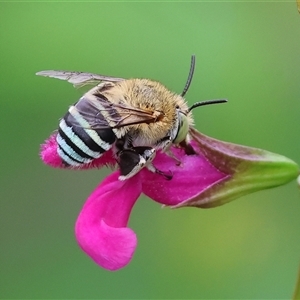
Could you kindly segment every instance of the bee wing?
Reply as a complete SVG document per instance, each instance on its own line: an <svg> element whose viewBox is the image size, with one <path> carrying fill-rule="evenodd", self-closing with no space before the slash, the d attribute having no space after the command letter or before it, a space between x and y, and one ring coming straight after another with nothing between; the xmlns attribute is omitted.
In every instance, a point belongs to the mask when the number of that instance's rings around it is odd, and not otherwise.
<svg viewBox="0 0 300 300"><path fill-rule="evenodd" d="M147 110L139 108L135 108L127 105L119 104L121 105L115 105L116 108L120 115L120 118L115 128L119 128L130 125L146 123L146 124L153 123L157 122L163 115L163 114L164 113L155 111Z"/></svg>
<svg viewBox="0 0 300 300"><path fill-rule="evenodd" d="M88 84L95 84L99 83L103 81L110 82L115 82L124 80L125 79L121 78L106 76L98 74L82 72L65 71L57 70L44 70L46 71L41 71L36 73L36 75L54 78L60 79L61 80L65 80L71 83L76 87L81 87Z"/></svg>
<svg viewBox="0 0 300 300"><path fill-rule="evenodd" d="M74 119L73 126L79 126L95 130L99 129L114 128L119 128L131 125L145 123L149 124L155 122L163 116L163 113L155 111L147 110L142 109L133 107L127 104L115 104L109 101L105 96L99 94L93 98L87 98L85 96L75 105L76 109L80 115L84 118L86 122L86 126L77 123L78 118Z"/></svg>

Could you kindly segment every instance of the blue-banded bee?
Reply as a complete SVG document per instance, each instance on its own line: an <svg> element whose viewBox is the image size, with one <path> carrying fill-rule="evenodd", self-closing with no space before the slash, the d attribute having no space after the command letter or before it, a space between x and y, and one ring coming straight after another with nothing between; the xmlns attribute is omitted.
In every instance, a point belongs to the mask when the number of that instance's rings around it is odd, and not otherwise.
<svg viewBox="0 0 300 300"><path fill-rule="evenodd" d="M112 147L120 168L120 180L128 179L138 173L142 168L147 167L150 171L158 173L171 180L172 175L157 169L152 163L157 150L161 150L173 158L180 164L180 162L173 154L170 147L174 145L183 148L188 155L196 154L189 143L189 128L194 125L191 110L196 107L209 104L222 103L228 101L225 99L209 100L196 103L189 108L185 102L184 97L190 85L193 76L195 65L195 56L193 55L191 61L191 65L188 78L183 91L180 95L172 92L159 82L147 79L126 79L81 72L57 71L49 70L36 73L38 75L66 80L76 87L88 84L98 84L80 98L78 102L70 106L69 110L60 121L56 139L58 146L57 151L65 167L75 167L87 164L98 158Z"/></svg>

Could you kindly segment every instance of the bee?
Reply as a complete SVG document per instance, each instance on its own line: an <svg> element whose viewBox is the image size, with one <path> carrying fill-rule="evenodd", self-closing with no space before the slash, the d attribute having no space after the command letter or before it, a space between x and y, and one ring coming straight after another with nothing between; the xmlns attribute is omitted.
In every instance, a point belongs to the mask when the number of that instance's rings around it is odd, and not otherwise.
<svg viewBox="0 0 300 300"><path fill-rule="evenodd" d="M152 162L159 149L174 159L178 165L180 162L171 151L171 146L175 145L184 149L185 153L189 155L196 154L189 142L189 129L194 123L191 112L194 108L205 105L227 102L226 99L207 100L195 103L189 108L184 97L190 86L194 72L196 56L192 55L189 75L182 93L178 94L172 92L159 82L148 79L142 79L138 78L128 79L106 76L91 73L47 70L36 73L37 75L55 78L68 81L76 87L92 84L96 85L87 92L74 104L70 106L67 112L60 121L56 137L57 145L57 153L66 167L79 167L84 164L88 164L99 157L112 148L120 169L119 180L125 180L137 174L142 168L146 167L151 171L162 175L167 179L171 179L172 175L157 169Z"/></svg>

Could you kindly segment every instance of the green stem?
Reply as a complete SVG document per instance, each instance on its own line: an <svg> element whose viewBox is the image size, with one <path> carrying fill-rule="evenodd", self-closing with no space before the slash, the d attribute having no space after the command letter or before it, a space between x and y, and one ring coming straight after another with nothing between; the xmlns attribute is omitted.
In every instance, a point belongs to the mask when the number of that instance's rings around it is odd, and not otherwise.
<svg viewBox="0 0 300 300"><path fill-rule="evenodd" d="M299 300L300 298L300 268L299 268L297 281L293 297L292 299L295 300Z"/></svg>

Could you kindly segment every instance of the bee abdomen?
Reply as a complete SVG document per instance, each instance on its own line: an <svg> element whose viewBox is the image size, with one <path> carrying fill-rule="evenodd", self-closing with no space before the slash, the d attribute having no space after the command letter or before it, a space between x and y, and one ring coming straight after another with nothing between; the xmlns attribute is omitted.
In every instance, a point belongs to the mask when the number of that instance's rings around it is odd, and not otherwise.
<svg viewBox="0 0 300 300"><path fill-rule="evenodd" d="M109 127L102 129L91 129L91 127L87 120L82 116L75 106L71 106L68 112L60 122L57 136L56 138L58 146L58 150L57 151L63 162L65 164L69 166L79 166L83 164L89 163L95 159L100 157L104 152L109 150L116 139L115 135L112 129ZM98 118L102 116L98 114Z"/></svg>

